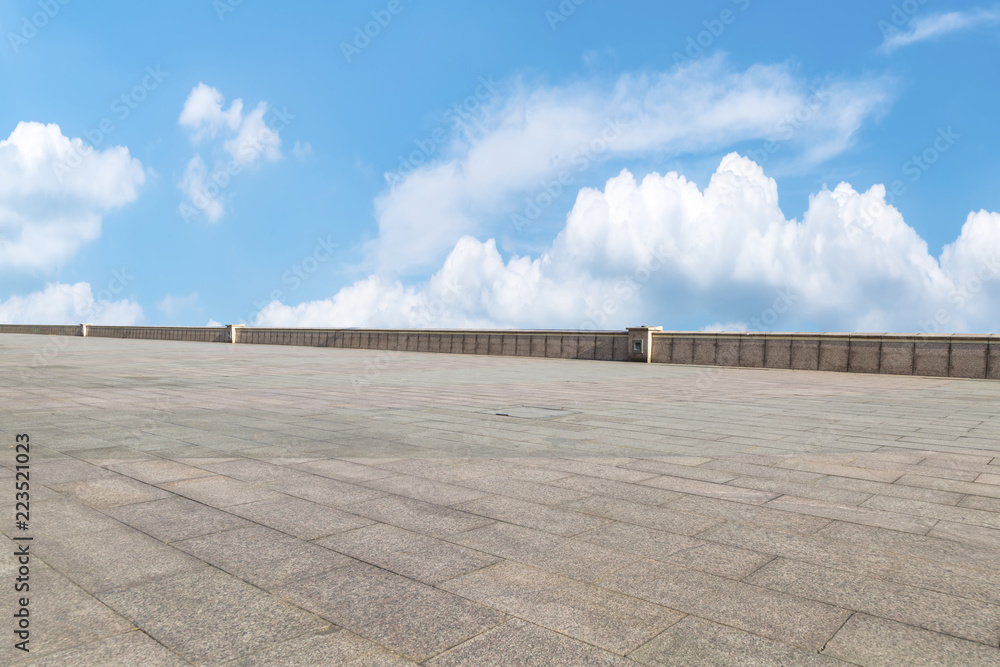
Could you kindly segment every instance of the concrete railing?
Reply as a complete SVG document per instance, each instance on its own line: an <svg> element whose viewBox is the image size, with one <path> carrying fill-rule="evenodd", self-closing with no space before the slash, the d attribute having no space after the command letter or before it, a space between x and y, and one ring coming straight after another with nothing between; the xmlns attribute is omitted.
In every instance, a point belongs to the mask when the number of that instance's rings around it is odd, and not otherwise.
<svg viewBox="0 0 1000 667"><path fill-rule="evenodd" d="M758 368L786 369L971 378L1000 379L1000 335L958 335L826 333L748 333L665 332L656 327L634 327L626 331L436 330L376 329L307 329L251 328L235 325L224 327L176 327L98 326L88 324L67 326L0 325L0 333L23 333L114 338L309 346L375 350L536 357Z"/></svg>
<svg viewBox="0 0 1000 667"><path fill-rule="evenodd" d="M359 330L238 328L235 341L241 344L269 344L302 345L357 349L538 357L619 361L627 360L628 333L624 332L536 331L420 330Z"/></svg>
<svg viewBox="0 0 1000 667"><path fill-rule="evenodd" d="M26 325L0 324L0 333L57 335L68 336L77 336L81 335L81 325Z"/></svg>
<svg viewBox="0 0 1000 667"><path fill-rule="evenodd" d="M110 326L86 325L84 336L90 337L119 338L186 341L203 342L230 342L229 328L225 327L155 327L133 326Z"/></svg>
<svg viewBox="0 0 1000 667"><path fill-rule="evenodd" d="M654 332L650 361L656 363L686 364L931 376L1000 379L1000 335L961 335L826 333L751 333Z"/></svg>

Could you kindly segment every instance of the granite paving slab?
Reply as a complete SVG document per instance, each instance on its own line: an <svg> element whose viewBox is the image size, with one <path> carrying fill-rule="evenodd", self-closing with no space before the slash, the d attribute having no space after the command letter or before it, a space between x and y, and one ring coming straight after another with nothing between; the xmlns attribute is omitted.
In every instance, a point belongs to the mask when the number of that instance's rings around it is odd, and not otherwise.
<svg viewBox="0 0 1000 667"><path fill-rule="evenodd" d="M1000 385L997 381L743 368L701 368L693 366L403 352L369 373L384 351L69 337L49 363L34 363L46 336L4 335L0 339L0 434L31 433L31 548L33 651L29 657L1 653L0 663L56 665L625 665L629 664L892 665L1000 665ZM4 553L24 534L10 512L0 524ZM15 460L9 441L0 460L0 484L13 485ZM18 564L0 559L0 576L10 582ZM6 583L5 609L17 602Z"/></svg>

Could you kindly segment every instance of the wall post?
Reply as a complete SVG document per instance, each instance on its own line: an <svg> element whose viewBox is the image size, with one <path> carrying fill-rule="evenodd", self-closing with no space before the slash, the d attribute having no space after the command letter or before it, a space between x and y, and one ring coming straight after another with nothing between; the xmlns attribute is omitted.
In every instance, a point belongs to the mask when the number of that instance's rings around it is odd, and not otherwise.
<svg viewBox="0 0 1000 667"><path fill-rule="evenodd" d="M230 324L226 326L227 330L228 342L233 344L238 343L239 334L239 330L245 327L245 325L239 324Z"/></svg>
<svg viewBox="0 0 1000 667"><path fill-rule="evenodd" d="M628 334L628 361L635 361L639 362L650 363L652 355L652 332L657 331L662 331L662 326L641 326L627 328Z"/></svg>

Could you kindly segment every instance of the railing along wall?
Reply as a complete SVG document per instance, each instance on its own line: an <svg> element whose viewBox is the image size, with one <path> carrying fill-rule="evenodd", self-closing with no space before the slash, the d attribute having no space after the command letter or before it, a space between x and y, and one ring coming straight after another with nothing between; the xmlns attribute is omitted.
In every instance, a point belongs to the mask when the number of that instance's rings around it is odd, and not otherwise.
<svg viewBox="0 0 1000 667"><path fill-rule="evenodd" d="M602 331L333 329L251 328L236 324L223 327L165 327L74 325L7 325L0 325L0 333L254 344L311 346L352 349L643 362L673 364L991 379L1000 379L1000 335L947 335L854 333L666 332L656 327L637 327L622 331Z"/></svg>

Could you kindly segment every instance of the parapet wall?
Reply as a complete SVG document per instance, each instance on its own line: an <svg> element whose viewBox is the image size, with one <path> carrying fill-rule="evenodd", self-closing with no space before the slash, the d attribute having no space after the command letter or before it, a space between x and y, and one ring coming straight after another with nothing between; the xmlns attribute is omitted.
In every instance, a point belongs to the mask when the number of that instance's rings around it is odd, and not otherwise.
<svg viewBox="0 0 1000 667"><path fill-rule="evenodd" d="M960 335L824 333L715 333L655 332L653 338L650 362L658 363L686 364L927 376L1000 379L1000 335Z"/></svg>
<svg viewBox="0 0 1000 667"><path fill-rule="evenodd" d="M229 327L127 327L84 325L62 326L0 325L0 333L16 333L186 341L312 346L357 349L619 361L635 360L655 363L973 378L1000 379L1000 335L957 335L822 333L749 333L664 332L640 327L626 331L420 330L363 329L294 329Z"/></svg>
<svg viewBox="0 0 1000 667"><path fill-rule="evenodd" d="M204 342L230 342L228 327L153 327L131 326L108 326L86 325L86 332L84 336L91 337L144 339Z"/></svg>
<svg viewBox="0 0 1000 667"><path fill-rule="evenodd" d="M25 334L38 334L53 335L76 336L81 335L81 325L24 325L0 324L0 333Z"/></svg>
<svg viewBox="0 0 1000 667"><path fill-rule="evenodd" d="M627 360L628 333L624 332L534 331L398 330L360 330L237 328L236 342L243 344L279 344L379 350L537 357L621 361Z"/></svg>

